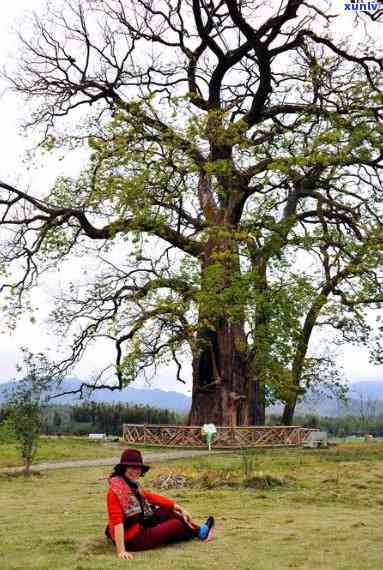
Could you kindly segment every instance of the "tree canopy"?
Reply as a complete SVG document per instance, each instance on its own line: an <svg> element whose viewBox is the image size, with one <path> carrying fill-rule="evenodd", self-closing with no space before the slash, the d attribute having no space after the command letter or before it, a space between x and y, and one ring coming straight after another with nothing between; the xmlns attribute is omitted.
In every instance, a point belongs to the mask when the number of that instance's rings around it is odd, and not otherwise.
<svg viewBox="0 0 383 570"><path fill-rule="evenodd" d="M299 0L255 4L246 0L129 0L79 1L65 0L47 16L34 18L34 35L20 39L22 46L16 71L8 75L13 88L34 108L27 124L44 132L42 146L46 151L87 146L90 160L79 177L60 177L48 195L38 196L1 182L1 224L6 239L0 257L5 276L1 289L15 313L25 306L25 293L39 281L44 271L74 257L97 256L97 270L86 276L86 287L68 275L68 289L58 298L53 320L63 335L71 339L71 351L58 365L61 374L82 358L89 345L101 337L115 345L114 388L121 388L143 373L171 360L177 364L177 377L182 381L182 365L188 358L193 368L193 402L190 421L233 425L263 422L267 395L286 401L284 422L291 423L297 398L311 382L334 378L328 343L315 353L308 350L314 327L336 328L339 340L368 340L365 307L378 307L382 300L382 208L381 185L383 127L382 62L366 25L374 25L366 14L358 13L353 24L361 42L349 46L336 30L337 19L324 1L321 7Z"/></svg>

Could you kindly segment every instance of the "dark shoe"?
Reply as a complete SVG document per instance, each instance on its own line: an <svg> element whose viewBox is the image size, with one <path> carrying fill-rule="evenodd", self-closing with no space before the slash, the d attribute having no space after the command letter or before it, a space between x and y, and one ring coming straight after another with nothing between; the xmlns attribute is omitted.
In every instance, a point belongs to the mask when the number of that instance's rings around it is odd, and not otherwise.
<svg viewBox="0 0 383 570"><path fill-rule="evenodd" d="M209 516L206 522L206 523L209 529L207 539L206 537L206 541L208 541L212 539L214 533L214 529L215 521L213 516Z"/></svg>

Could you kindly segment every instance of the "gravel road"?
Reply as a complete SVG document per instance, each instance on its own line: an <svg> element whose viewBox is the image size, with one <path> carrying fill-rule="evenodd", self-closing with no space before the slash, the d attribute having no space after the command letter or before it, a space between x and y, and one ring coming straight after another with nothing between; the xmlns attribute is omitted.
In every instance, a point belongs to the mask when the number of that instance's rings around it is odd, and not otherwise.
<svg viewBox="0 0 383 570"><path fill-rule="evenodd" d="M115 457L99 459L58 462L51 462L37 463L32 466L31 470L38 471L43 470L84 467L105 466L113 466L119 462L119 457L115 456ZM209 455L209 451L207 450L175 450L173 451L156 453L144 452L144 461L147 463L154 463L177 459L200 456ZM10 467L0 469L0 473L14 473L21 472L23 468L21 467ZM210 452L212 454L230 453L230 451L224 451L220 450Z"/></svg>

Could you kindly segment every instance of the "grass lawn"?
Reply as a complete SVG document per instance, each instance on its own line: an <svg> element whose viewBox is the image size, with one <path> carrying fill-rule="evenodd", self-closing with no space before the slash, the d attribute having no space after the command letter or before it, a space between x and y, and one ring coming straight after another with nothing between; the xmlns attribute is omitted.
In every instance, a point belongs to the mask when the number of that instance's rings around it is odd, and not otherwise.
<svg viewBox="0 0 383 570"><path fill-rule="evenodd" d="M217 520L215 539L207 544L194 541L143 553L134 553L134 561L119 561L115 556L113 547L102 537L105 525L104 498L107 486L108 468L66 469L39 473L26 480L21 476L0 475L0 570L34 569L39 570L106 570L129 566L145 570L167 569L282 570L286 569L317 570L380 570L383 566L382 538L383 518L383 442L362 442L341 444L326 450L283 449L257 450L250 455L253 466L253 481L280 481L288 484L263 488L246 488L234 483L243 477L244 461L240 454L206 456L155 465L143 482L152 489L150 481L163 473L182 473L194 480L192 487L162 491L175 499L201 520L208 514L214 514Z"/></svg>
<svg viewBox="0 0 383 570"><path fill-rule="evenodd" d="M116 442L93 440L86 438L61 436L63 437L55 437L41 438L36 458L35 463L50 461L57 461L89 459L99 459L112 457L120 455L122 449L126 448L126 443L122 442ZM14 443L0 443L0 467L12 467L22 465L19 453ZM164 448L150 447L150 453L164 451Z"/></svg>

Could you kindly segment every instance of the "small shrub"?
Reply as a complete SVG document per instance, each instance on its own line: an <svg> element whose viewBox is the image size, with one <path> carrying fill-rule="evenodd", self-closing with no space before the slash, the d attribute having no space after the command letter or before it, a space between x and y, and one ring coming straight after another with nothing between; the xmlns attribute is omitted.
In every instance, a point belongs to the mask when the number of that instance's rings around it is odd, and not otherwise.
<svg viewBox="0 0 383 570"><path fill-rule="evenodd" d="M217 470L211 469L209 470L205 470L199 477L195 479L195 485L200 488L207 489L215 489L221 487L227 487L239 489L245 487L245 488L264 489L262 490L278 487L288 486L292 484L294 480L292 478L275 476L276 475L265 474L261 472L254 474L252 470L249 477L244 478L239 475L228 470Z"/></svg>
<svg viewBox="0 0 383 570"><path fill-rule="evenodd" d="M244 486L248 488L263 489L270 489L270 488L287 486L292 485L293 479L285 477L280 477L268 474L259 473L251 476L243 481Z"/></svg>
<svg viewBox="0 0 383 570"><path fill-rule="evenodd" d="M205 470L196 480L196 486L206 489L213 489L218 487L229 486L229 487L238 486L238 479L234 477L231 471L223 469L219 470L209 469L211 470Z"/></svg>

